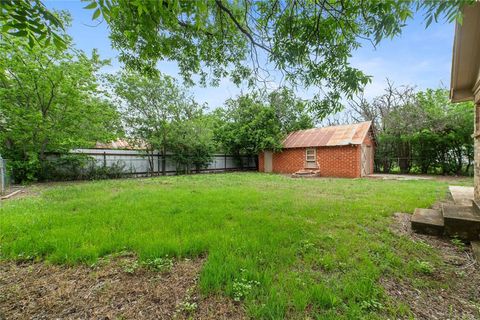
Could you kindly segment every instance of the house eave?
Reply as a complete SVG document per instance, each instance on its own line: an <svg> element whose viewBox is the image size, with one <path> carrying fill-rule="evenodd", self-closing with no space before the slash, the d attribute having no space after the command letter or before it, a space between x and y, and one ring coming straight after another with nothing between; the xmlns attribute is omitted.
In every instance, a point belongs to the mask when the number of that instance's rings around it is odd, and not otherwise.
<svg viewBox="0 0 480 320"><path fill-rule="evenodd" d="M480 78L479 74L480 60L480 2L473 5L464 7L462 11L463 13L463 21L461 24L457 22L455 28L455 36L453 48L451 77L450 90L450 98L452 102L461 102L474 100L477 93L480 93Z"/></svg>

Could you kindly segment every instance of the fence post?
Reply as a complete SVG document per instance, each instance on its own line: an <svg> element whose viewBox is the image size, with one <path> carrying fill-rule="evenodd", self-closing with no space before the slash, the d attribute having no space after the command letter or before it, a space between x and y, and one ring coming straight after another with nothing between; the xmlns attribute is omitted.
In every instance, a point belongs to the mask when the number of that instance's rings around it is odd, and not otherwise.
<svg viewBox="0 0 480 320"><path fill-rule="evenodd" d="M157 175L160 176L160 153L158 150L157 155Z"/></svg>
<svg viewBox="0 0 480 320"><path fill-rule="evenodd" d="M104 150L103 155L103 167L106 168L106 153Z"/></svg>
<svg viewBox="0 0 480 320"><path fill-rule="evenodd" d="M225 152L224 157L224 170L226 173L227 169L227 156Z"/></svg>
<svg viewBox="0 0 480 320"><path fill-rule="evenodd" d="M2 194L5 192L6 186L5 187L6 181L6 175L5 164L3 159L0 155L0 194Z"/></svg>

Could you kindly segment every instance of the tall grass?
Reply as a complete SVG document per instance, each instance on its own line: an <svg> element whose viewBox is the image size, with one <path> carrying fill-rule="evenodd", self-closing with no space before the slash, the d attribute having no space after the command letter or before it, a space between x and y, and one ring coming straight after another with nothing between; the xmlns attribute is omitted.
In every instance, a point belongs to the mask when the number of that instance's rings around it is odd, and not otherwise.
<svg viewBox="0 0 480 320"><path fill-rule="evenodd" d="M2 202L0 210L0 253L2 259L35 259L64 264L91 263L101 256L125 250L134 251L144 260L165 256L190 257L209 255L200 275L200 288L204 294L219 293L244 301L246 310L252 317L269 319L317 317L324 319L374 318L407 311L389 302L377 281L382 275L401 276L414 276L416 260L437 262L434 250L390 233L388 226L393 212L412 212L415 207L427 207L446 194L447 183L435 181L400 181L328 179L293 179L277 175L237 173L239 174L200 175L130 180L102 181L55 187L42 192L40 196Z"/></svg>

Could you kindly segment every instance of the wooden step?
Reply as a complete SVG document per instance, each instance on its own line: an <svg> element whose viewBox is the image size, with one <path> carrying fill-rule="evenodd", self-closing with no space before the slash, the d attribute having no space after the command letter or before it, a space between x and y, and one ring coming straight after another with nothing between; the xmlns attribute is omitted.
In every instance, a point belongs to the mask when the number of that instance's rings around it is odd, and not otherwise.
<svg viewBox="0 0 480 320"><path fill-rule="evenodd" d="M442 205L442 212L444 221L445 231L446 235L453 237L458 237L465 240L478 240L480 233L480 216L473 207L472 205L468 206L454 205Z"/></svg>
<svg viewBox="0 0 480 320"><path fill-rule="evenodd" d="M412 230L418 233L433 235L441 236L444 232L444 219L441 212L437 210L430 209L416 208L411 218L411 222Z"/></svg>

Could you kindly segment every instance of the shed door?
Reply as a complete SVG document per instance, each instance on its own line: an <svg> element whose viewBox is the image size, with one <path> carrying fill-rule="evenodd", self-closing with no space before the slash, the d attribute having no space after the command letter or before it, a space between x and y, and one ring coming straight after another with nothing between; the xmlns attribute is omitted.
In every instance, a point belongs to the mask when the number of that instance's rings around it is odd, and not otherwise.
<svg viewBox="0 0 480 320"><path fill-rule="evenodd" d="M372 147L364 144L362 144L361 147L361 176L366 176L371 174L372 152Z"/></svg>
<svg viewBox="0 0 480 320"><path fill-rule="evenodd" d="M267 172L272 172L272 152L270 151L265 151L264 154L264 171Z"/></svg>

